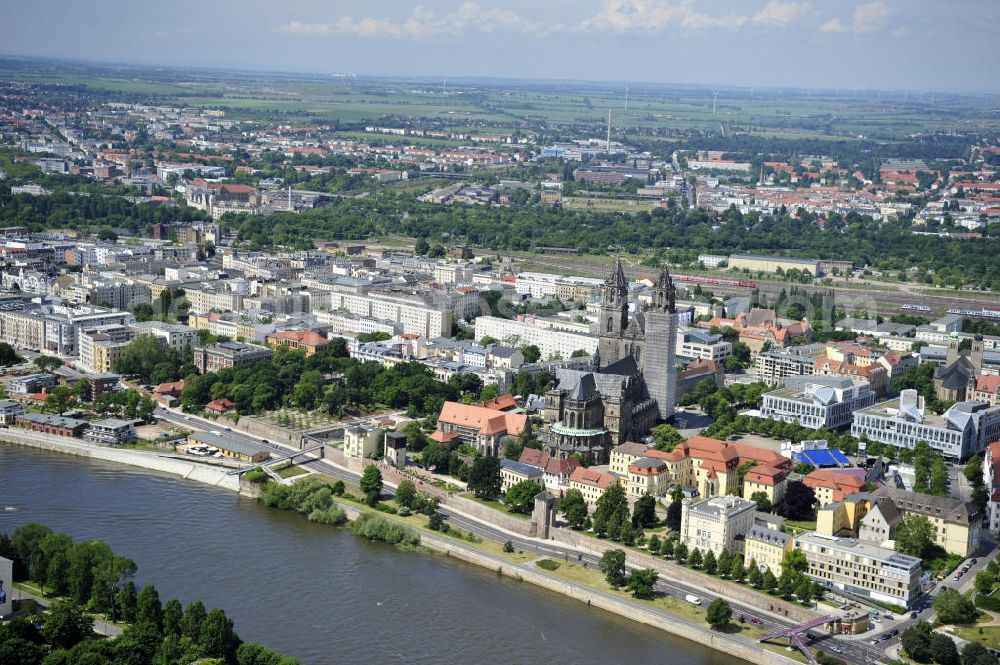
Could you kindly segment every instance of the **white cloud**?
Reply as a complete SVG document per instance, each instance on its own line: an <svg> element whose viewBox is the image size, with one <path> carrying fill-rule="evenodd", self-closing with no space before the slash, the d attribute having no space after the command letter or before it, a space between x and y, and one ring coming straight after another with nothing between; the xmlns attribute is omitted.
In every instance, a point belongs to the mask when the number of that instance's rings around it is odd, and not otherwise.
<svg viewBox="0 0 1000 665"><path fill-rule="evenodd" d="M819 29L824 32L839 33L848 33L861 34L877 32L886 26L890 17L896 10L881 0L873 2L860 4L854 10L850 23L846 23L838 18L834 18L823 24Z"/></svg>
<svg viewBox="0 0 1000 665"><path fill-rule="evenodd" d="M530 22L514 12L505 9L489 8L485 9L473 2L466 2L456 9L440 15L422 5L418 5L408 17L398 20L381 17L367 17L357 18L344 16L331 23L310 23L294 20L277 28L279 32L290 34L326 36L337 34L366 38L396 38L419 39L447 35L460 35L472 30L481 32L514 31L523 34L542 34L549 28Z"/></svg>
<svg viewBox="0 0 1000 665"><path fill-rule="evenodd" d="M807 2L784 2L780 0L771 0L760 10L754 14L752 21L756 24L783 26L788 24L807 12L811 9L811 4Z"/></svg>
<svg viewBox="0 0 1000 665"><path fill-rule="evenodd" d="M604 7L598 14L581 22L578 27L582 30L624 32L637 31L648 32L659 31L669 26L673 25L694 30L717 28L739 28L747 22L748 18L743 15L734 14L712 15L701 13L694 9L693 0L680 0L676 3L665 0L604 0Z"/></svg>

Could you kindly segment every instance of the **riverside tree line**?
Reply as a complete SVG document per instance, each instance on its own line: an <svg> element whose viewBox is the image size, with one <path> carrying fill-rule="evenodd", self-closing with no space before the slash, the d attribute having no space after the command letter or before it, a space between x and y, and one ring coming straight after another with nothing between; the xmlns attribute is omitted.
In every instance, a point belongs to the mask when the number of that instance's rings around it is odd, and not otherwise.
<svg viewBox="0 0 1000 665"><path fill-rule="evenodd" d="M133 579L138 568L133 560L117 554L101 540L75 540L42 524L30 523L15 530L12 536L0 533L0 556L14 560L14 580L28 581L52 599L48 612L28 608L22 616L0 626L0 664L15 665L184 665L199 660L204 665L296 665L296 658L285 657L261 645L242 642L222 609L207 610L199 600L184 606L176 598L163 603L155 586L149 583L138 590ZM123 633L112 639L104 639L93 632L94 615L102 615L112 622L128 624Z"/></svg>

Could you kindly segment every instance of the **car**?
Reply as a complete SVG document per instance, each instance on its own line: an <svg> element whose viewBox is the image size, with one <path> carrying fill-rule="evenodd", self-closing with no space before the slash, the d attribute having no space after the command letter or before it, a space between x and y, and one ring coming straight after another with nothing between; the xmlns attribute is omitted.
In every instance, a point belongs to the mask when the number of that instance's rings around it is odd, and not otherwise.
<svg viewBox="0 0 1000 665"><path fill-rule="evenodd" d="M834 645L829 647L829 650L834 653L840 654L843 653L843 649L837 646Z"/></svg>
<svg viewBox="0 0 1000 665"><path fill-rule="evenodd" d="M895 617L891 614L887 613L882 616L887 620L895 620Z"/></svg>
<svg viewBox="0 0 1000 665"><path fill-rule="evenodd" d="M917 619L918 617L918 611L915 611L911 612L911 619ZM924 608L921 608L921 612L922 610Z"/></svg>
<svg viewBox="0 0 1000 665"><path fill-rule="evenodd" d="M889 630L888 637L894 637L899 634L899 630L898 629L894 629L890 631Z"/></svg>
<svg viewBox="0 0 1000 665"><path fill-rule="evenodd" d="M758 625L763 623L762 620L756 617L751 617L750 619L750 623L753 624Z"/></svg>
<svg viewBox="0 0 1000 665"><path fill-rule="evenodd" d="M978 561L978 559L977 558L973 558L970 562L971 565L976 565Z"/></svg>
<svg viewBox="0 0 1000 665"><path fill-rule="evenodd" d="M960 578L961 577L957 574L953 577L953 581L958 581Z"/></svg>
<svg viewBox="0 0 1000 665"><path fill-rule="evenodd" d="M872 639L871 639L869 643L871 645L878 645L881 640L881 639L877 637Z"/></svg>
<svg viewBox="0 0 1000 665"><path fill-rule="evenodd" d="M873 622L877 624L881 623L881 618L877 616L873 616L871 620Z"/></svg>

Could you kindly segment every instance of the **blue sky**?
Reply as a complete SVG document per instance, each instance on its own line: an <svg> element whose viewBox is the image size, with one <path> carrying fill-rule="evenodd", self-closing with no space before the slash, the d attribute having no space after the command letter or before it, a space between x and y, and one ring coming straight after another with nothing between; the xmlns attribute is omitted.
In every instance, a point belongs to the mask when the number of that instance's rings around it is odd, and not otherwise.
<svg viewBox="0 0 1000 665"><path fill-rule="evenodd" d="M123 0L40 0L6 3L0 53L136 63L331 73L356 72L361 75L482 76L730 85L999 92L1000 82L994 74L1000 59L992 45L1000 27L1000 0L565 0L423 0L289 0L265 2L254 0L176 0L160 3Z"/></svg>

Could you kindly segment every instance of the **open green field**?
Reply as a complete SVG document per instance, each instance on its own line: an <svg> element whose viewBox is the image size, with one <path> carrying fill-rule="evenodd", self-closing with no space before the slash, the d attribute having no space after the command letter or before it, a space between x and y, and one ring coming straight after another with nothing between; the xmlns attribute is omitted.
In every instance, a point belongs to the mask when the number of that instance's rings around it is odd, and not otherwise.
<svg viewBox="0 0 1000 665"><path fill-rule="evenodd" d="M1000 129L996 99L956 95L736 88L720 88L714 115L712 87L647 83L632 85L626 111L623 85L581 82L537 82L496 79L449 81L446 89L439 80L401 79L315 75L173 69L0 58L0 78L84 88L110 96L147 97L150 102L227 109L232 117L256 119L278 115L299 116L314 122L338 122L353 130L370 123L429 125L454 131L519 130L557 125L601 136L610 107L614 110L612 121L616 134L641 135L651 144L670 144L689 132L748 136L763 139L829 139L855 142L860 136L900 141L914 133L924 131L987 131Z"/></svg>

